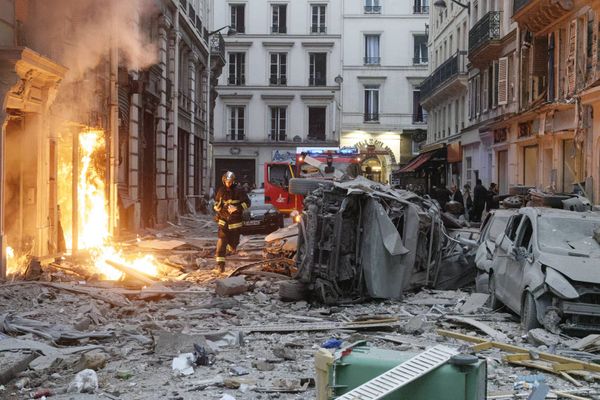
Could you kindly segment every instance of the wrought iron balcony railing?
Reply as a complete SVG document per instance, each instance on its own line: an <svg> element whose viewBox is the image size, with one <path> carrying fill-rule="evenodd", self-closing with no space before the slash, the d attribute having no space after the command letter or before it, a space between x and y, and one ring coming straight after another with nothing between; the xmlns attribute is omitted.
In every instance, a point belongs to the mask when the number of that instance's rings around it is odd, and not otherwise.
<svg viewBox="0 0 600 400"><path fill-rule="evenodd" d="M381 60L381 58L379 57L364 57L364 64L367 65L379 65Z"/></svg>
<svg viewBox="0 0 600 400"><path fill-rule="evenodd" d="M238 86L243 85L245 85L245 76L243 75L230 75L228 78L228 85Z"/></svg>
<svg viewBox="0 0 600 400"><path fill-rule="evenodd" d="M365 6L364 9L365 13L373 14L377 14L381 13L381 6Z"/></svg>
<svg viewBox="0 0 600 400"><path fill-rule="evenodd" d="M213 57L215 56L220 57L225 64L225 41L223 37L220 33L218 33L210 37L210 47L211 53Z"/></svg>
<svg viewBox="0 0 600 400"><path fill-rule="evenodd" d="M469 32L469 51L470 53L487 44L491 41L500 39L501 13L498 11L490 11L471 28Z"/></svg>
<svg viewBox="0 0 600 400"><path fill-rule="evenodd" d="M514 0L513 5L513 15L528 4L531 0Z"/></svg>
<svg viewBox="0 0 600 400"><path fill-rule="evenodd" d="M269 84L275 86L283 86L287 85L287 77L285 76L271 76L269 80Z"/></svg>
<svg viewBox="0 0 600 400"><path fill-rule="evenodd" d="M458 51L435 70L421 85L421 100L429 97L444 84L462 74L466 74L466 51Z"/></svg>
<svg viewBox="0 0 600 400"><path fill-rule="evenodd" d="M378 122L379 120L379 114L377 113L365 113L364 116L364 122Z"/></svg>

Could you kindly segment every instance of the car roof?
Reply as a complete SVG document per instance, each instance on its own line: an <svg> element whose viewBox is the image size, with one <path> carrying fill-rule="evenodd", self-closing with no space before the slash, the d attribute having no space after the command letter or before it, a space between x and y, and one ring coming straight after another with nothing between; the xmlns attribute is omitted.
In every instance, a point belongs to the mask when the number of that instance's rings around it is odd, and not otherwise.
<svg viewBox="0 0 600 400"><path fill-rule="evenodd" d="M550 216L559 218L578 219L592 219L600 221L600 212L588 211L584 212L580 212L544 207L524 207L519 210L520 213L531 216Z"/></svg>

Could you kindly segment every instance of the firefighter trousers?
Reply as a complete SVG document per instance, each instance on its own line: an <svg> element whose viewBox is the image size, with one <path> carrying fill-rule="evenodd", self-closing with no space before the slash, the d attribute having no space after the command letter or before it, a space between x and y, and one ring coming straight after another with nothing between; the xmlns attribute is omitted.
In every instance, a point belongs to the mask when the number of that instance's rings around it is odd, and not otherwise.
<svg viewBox="0 0 600 400"><path fill-rule="evenodd" d="M240 234L241 222L237 223L223 223L219 221L218 239L216 249L216 260L217 264L225 263L225 258L227 251L233 252L237 247L239 243Z"/></svg>

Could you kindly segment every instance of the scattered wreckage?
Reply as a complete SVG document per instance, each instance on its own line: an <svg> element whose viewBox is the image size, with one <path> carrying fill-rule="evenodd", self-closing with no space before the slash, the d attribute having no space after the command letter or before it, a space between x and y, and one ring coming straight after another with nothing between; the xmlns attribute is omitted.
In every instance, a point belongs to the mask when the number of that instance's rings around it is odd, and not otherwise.
<svg viewBox="0 0 600 400"><path fill-rule="evenodd" d="M473 262L478 234L477 230L463 229L447 233L439 206L435 201L409 191L393 189L361 177L355 179L342 182L308 180L301 182L306 193L303 216L297 227L297 236L291 227L284 233L276 232L265 239L268 244L266 252L271 256L295 249L295 269L293 273L295 280L282 283L280 293L282 298L296 300L310 294L320 301L329 304L358 301L370 298L400 299L405 291L412 287L423 285L448 289L455 282L465 281L469 284L475 276ZM297 186L293 181L289 186Z"/></svg>
<svg viewBox="0 0 600 400"><path fill-rule="evenodd" d="M503 304L520 316L522 325L527 330L542 326L555 334L560 328L577 333L596 332L600 330L600 275L598 271L600 264L600 214L596 212L576 212L546 208L524 207L510 217L504 231L498 236L492 261L488 268L489 278L490 304L492 308L498 308Z"/></svg>

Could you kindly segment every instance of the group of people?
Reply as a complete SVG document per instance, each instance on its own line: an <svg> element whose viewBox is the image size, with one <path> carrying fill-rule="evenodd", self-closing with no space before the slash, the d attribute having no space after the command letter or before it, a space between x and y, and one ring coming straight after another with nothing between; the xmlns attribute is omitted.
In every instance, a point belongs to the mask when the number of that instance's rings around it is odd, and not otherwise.
<svg viewBox="0 0 600 400"><path fill-rule="evenodd" d="M447 210L452 213L458 215L463 215L469 220L475 222L480 222L484 210L498 209L499 203L495 197L499 194L497 184L492 182L487 190L480 179L476 179L476 184L473 190L473 195L471 195L471 188L469 184L465 184L462 191L458 189L457 184L451 184L450 189L444 188L434 188L432 191L432 197L437 200L443 210ZM457 202L460 206L455 206Z"/></svg>

